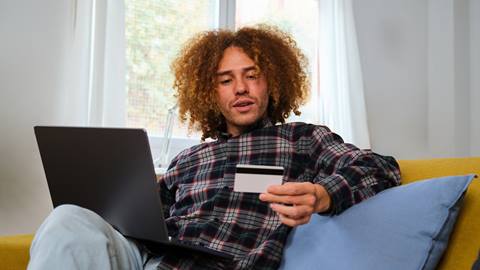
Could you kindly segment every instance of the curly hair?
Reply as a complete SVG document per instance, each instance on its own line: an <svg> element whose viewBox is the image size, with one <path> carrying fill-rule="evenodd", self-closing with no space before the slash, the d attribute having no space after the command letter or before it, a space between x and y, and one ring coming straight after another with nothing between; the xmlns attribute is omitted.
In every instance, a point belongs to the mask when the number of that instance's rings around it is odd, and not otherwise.
<svg viewBox="0 0 480 270"><path fill-rule="evenodd" d="M300 115L299 107L306 102L309 91L309 84L307 74L307 58L300 50L291 36L275 27L264 25L259 25L252 27L245 27L236 31L220 30L201 32L188 41L172 64L171 67L175 77L174 83L175 95L178 101L180 121L185 122L189 119L189 129L202 130L202 140L209 138L215 139L226 129L226 121L215 101L217 82L216 74L225 49L232 46L241 48L245 54L249 56L255 64L257 69L265 75L269 97L269 102L267 110L267 115L273 123L284 123L292 111L295 115Z"/></svg>

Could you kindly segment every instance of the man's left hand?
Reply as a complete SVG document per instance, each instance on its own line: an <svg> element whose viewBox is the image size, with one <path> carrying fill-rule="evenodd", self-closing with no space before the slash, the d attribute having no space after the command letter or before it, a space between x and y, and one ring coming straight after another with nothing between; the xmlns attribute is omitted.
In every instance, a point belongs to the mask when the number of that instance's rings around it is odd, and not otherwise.
<svg viewBox="0 0 480 270"><path fill-rule="evenodd" d="M267 193L260 194L259 199L266 202L269 202L272 209L279 214L281 222L292 227L308 223L313 213L326 212L330 207L331 203L331 199L328 193L324 187L318 184L314 184L309 182L303 182L299 183L295 182L288 182L282 185L273 185L267 188Z"/></svg>

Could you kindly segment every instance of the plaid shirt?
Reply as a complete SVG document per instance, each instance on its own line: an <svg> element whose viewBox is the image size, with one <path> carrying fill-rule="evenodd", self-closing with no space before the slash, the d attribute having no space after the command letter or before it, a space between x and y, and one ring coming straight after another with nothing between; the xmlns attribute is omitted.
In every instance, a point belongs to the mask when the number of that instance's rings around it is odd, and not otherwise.
<svg viewBox="0 0 480 270"><path fill-rule="evenodd" d="M228 264L217 259L201 257L191 254L166 254L162 258L158 269L275 269L279 266L285 241L290 230L288 226L281 224L277 215L269 208L268 203L258 200L258 194L233 192L234 177L236 164L247 164L281 166L285 168L283 182L303 182L307 181L323 185L331 196L332 202L331 214L338 214L349 207L366 199L387 188L398 185L400 181L399 166L393 158L379 155L367 150L360 150L353 145L344 143L340 136L331 132L327 127L301 123L292 123L274 126L267 120L262 120L256 127L237 137L221 137L217 141L201 144L185 150L173 160L168 170L159 180L161 200L164 204L168 230L172 237L234 255L234 261Z"/></svg>

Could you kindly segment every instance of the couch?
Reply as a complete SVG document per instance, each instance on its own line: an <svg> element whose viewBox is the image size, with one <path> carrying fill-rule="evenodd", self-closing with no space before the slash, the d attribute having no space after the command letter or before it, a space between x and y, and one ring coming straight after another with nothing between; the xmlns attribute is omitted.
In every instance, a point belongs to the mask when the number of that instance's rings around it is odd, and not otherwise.
<svg viewBox="0 0 480 270"><path fill-rule="evenodd" d="M476 178L472 183L467 191L464 203L453 232L451 236L449 244L439 265L438 269L446 270L461 269L470 269L477 257L480 250L480 179ZM480 176L480 157L472 158L454 158L440 159L418 160L403 160L399 161L402 175L402 183L406 184L423 179L443 176L469 174L473 173ZM21 269L25 269L28 262L29 253L29 248L33 235L17 235L13 236L4 236L0 237L0 258L1 268L6 270Z"/></svg>

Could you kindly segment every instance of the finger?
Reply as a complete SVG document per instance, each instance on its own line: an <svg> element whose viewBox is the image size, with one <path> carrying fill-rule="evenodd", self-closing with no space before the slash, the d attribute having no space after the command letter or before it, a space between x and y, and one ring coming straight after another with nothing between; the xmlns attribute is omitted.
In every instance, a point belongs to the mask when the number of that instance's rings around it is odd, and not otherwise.
<svg viewBox="0 0 480 270"><path fill-rule="evenodd" d="M282 185L272 185L267 188L267 192L279 195L300 195L314 192L314 188L312 183L308 182L296 183L290 182L288 182Z"/></svg>
<svg viewBox="0 0 480 270"><path fill-rule="evenodd" d="M270 206L272 210L273 210L279 214L287 216L290 218L295 219L300 219L305 217L306 216L310 216L313 212L313 207L304 205L298 206L289 206L277 204L271 204Z"/></svg>
<svg viewBox="0 0 480 270"><path fill-rule="evenodd" d="M305 217L300 219L294 219L287 216L281 215L279 215L280 221L284 224L289 226L294 227L304 224L308 223L310 220L310 216Z"/></svg>
<svg viewBox="0 0 480 270"><path fill-rule="evenodd" d="M263 193L259 195L259 199L265 202L276 203L285 204L306 205L314 205L316 200L316 196L312 194L300 195L291 196L287 195L278 195L267 193Z"/></svg>

